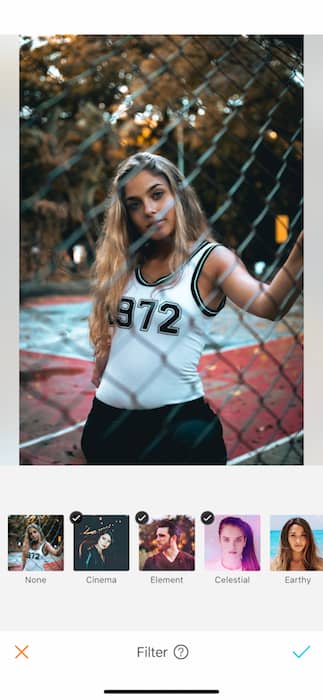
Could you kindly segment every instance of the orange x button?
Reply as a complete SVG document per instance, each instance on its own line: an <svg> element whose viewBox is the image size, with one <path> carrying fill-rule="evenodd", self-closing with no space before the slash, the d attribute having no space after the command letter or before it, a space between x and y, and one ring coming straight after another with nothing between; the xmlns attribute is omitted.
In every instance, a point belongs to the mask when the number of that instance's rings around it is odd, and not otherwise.
<svg viewBox="0 0 323 700"><path fill-rule="evenodd" d="M25 653L29 646L30 645L26 645L23 649L20 649L16 644L15 647L18 651L18 654L15 656L16 660L19 656L23 655L27 660L29 658L27 654Z"/></svg>

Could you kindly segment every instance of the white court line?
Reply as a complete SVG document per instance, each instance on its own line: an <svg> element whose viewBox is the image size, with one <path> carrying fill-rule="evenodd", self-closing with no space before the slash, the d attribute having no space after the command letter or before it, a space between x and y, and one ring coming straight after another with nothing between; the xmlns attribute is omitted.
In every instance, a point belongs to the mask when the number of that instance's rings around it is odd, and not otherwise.
<svg viewBox="0 0 323 700"><path fill-rule="evenodd" d="M78 359L83 361L92 362L94 361L93 352L92 355L84 355L73 353L69 353L65 351L64 352L53 352L53 350L37 350L26 348L20 346L19 350L21 352L40 355L50 356L54 358L58 358L65 357L69 359Z"/></svg>
<svg viewBox="0 0 323 700"><path fill-rule="evenodd" d="M60 430L54 433L47 434L20 444L20 449L34 445L43 442L43 441L55 439L55 438L65 434L73 431L85 425L86 419L76 424Z"/></svg>
<svg viewBox="0 0 323 700"><path fill-rule="evenodd" d="M86 349L83 354L78 354L71 351L69 352L53 351L53 349L33 349L25 347L23 343L19 347L20 352L56 357L65 357L69 359L79 359L83 361L94 362L93 353L90 346L88 350ZM225 345L220 347L207 343L202 353L201 357L205 357L230 351L247 347L257 347L260 345L259 341L253 340L248 341L244 341L240 343ZM296 337L289 333L283 334L276 337L271 337L260 340L261 344L267 344L265 343L276 341L290 337ZM296 334L297 335L302 335L302 330Z"/></svg>
<svg viewBox="0 0 323 700"><path fill-rule="evenodd" d="M262 452L262 453L268 451L273 448L280 446L288 442L298 438L303 437L305 431L301 430L278 440L258 448L255 450L248 452L250 453L245 453L227 462L228 465L233 465L241 463L243 460L251 458Z"/></svg>

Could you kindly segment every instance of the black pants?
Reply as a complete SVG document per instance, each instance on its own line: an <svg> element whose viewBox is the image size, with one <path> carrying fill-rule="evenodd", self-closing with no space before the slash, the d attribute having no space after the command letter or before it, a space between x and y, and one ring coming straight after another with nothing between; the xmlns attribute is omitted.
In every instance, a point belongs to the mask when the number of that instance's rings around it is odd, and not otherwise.
<svg viewBox="0 0 323 700"><path fill-rule="evenodd" d="M222 465L226 463L226 452L220 420L212 411L203 398L180 404L170 405L150 410L130 410L114 408L94 398L91 410L84 428L81 445L88 464L100 464L104 465L121 464L202 464Z"/></svg>

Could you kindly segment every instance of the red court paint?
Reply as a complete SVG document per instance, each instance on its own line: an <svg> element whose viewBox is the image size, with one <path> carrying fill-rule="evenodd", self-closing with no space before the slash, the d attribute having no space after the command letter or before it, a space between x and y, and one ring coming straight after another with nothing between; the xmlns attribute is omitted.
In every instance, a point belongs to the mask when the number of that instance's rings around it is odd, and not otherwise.
<svg viewBox="0 0 323 700"><path fill-rule="evenodd" d="M240 347L203 356L199 365L207 399L221 417L229 459L256 449L300 430L303 426L302 401L302 383L298 384L302 371L302 355L301 338L295 343L295 337L282 337L261 345ZM21 351L21 443L72 426L86 418L94 395L94 388L90 382L92 363L85 360ZM36 464L41 465L84 464L80 447L82 428L73 431L50 440L46 440L22 449L21 464Z"/></svg>
<svg viewBox="0 0 323 700"><path fill-rule="evenodd" d="M303 429L303 362L302 339L295 341L295 337L284 337L256 346L235 348L226 352L203 356L200 367L206 394L211 406L221 416L229 459L259 448Z"/></svg>
<svg viewBox="0 0 323 700"><path fill-rule="evenodd" d="M90 297L87 295L77 295L73 296L69 295L55 295L49 296L44 295L44 297L30 297L23 300L22 307L27 307L48 306L70 304L70 305L78 303L88 302Z"/></svg>

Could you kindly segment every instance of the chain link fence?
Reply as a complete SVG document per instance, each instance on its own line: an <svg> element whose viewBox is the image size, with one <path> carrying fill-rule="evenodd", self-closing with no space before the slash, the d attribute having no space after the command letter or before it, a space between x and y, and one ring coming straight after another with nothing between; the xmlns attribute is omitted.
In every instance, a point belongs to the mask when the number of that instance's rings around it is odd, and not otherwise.
<svg viewBox="0 0 323 700"><path fill-rule="evenodd" d="M139 150L160 154L176 164L199 197L215 240L235 250L253 276L268 283L284 262L302 226L302 130L303 96L302 36L70 36L21 37L21 299L22 390L21 399L22 463L82 463L78 438L93 395L89 379L92 354L87 331L91 269L102 228L109 184L120 161ZM285 318L271 323L254 317L229 302L213 323L199 367L206 395L222 421L230 464L302 463L302 304L300 298ZM53 368L50 358L60 358Z"/></svg>

